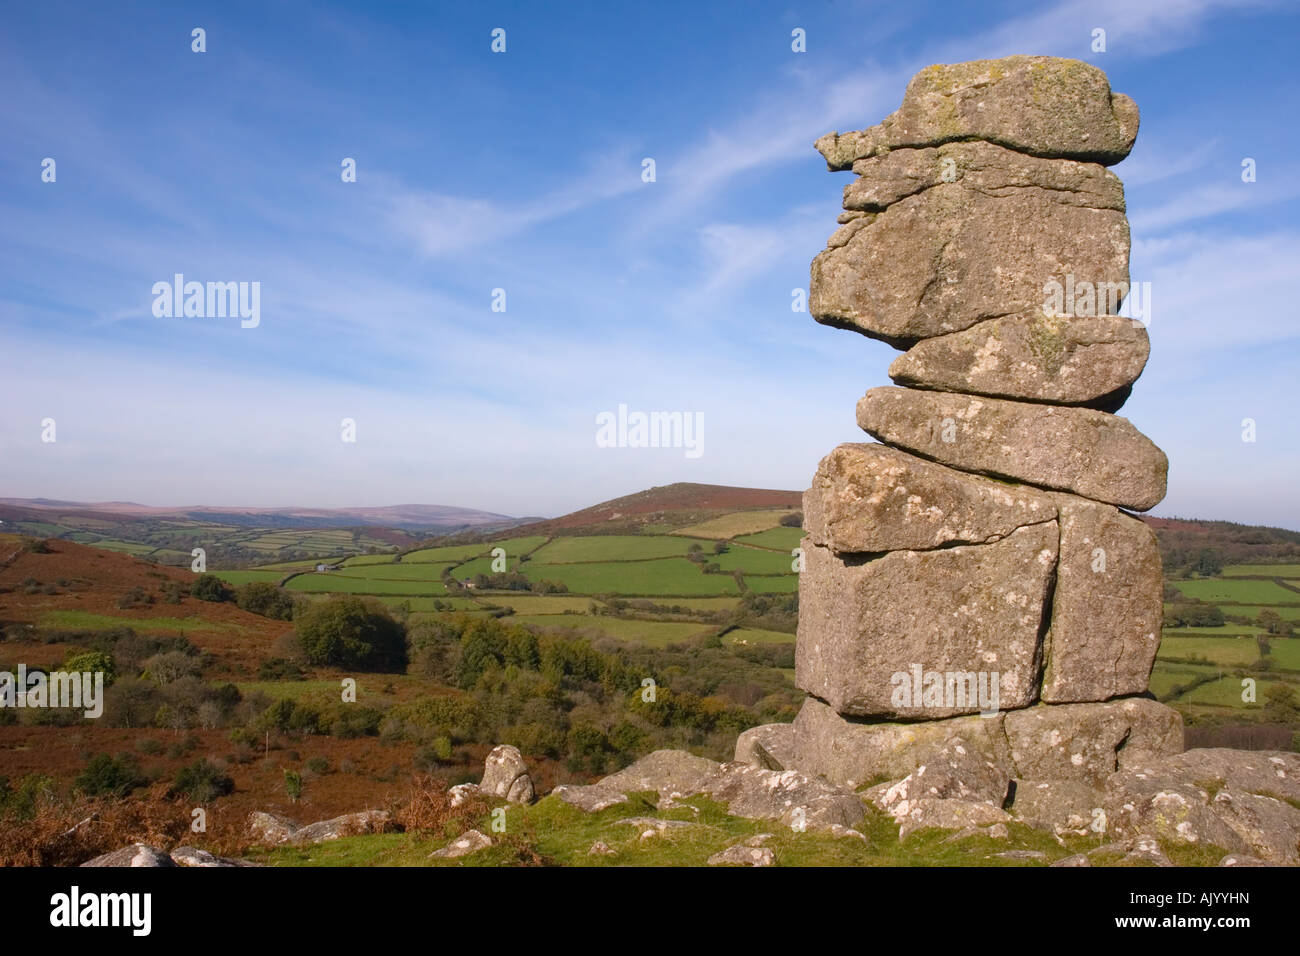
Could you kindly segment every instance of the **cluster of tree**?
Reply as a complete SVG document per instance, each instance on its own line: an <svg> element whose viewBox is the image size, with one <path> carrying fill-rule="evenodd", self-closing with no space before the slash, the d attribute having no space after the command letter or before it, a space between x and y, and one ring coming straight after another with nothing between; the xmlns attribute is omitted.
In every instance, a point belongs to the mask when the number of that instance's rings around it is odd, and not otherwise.
<svg viewBox="0 0 1300 956"><path fill-rule="evenodd" d="M1185 627L1216 627L1225 625L1225 618L1219 607L1211 604L1185 600L1168 605L1163 617L1163 626L1168 628Z"/></svg>
<svg viewBox="0 0 1300 956"><path fill-rule="evenodd" d="M1223 553L1219 549L1210 547L1200 547L1192 549L1171 548L1161 548L1161 554L1164 571L1169 575L1194 575L1206 577L1220 575L1225 562Z"/></svg>
<svg viewBox="0 0 1300 956"><path fill-rule="evenodd" d="M1225 564L1247 563L1292 562L1300 559L1300 532L1277 528L1244 525L1219 521L1186 521L1175 519L1159 522L1156 531L1166 569L1187 566L1200 551L1208 549L1217 553Z"/></svg>

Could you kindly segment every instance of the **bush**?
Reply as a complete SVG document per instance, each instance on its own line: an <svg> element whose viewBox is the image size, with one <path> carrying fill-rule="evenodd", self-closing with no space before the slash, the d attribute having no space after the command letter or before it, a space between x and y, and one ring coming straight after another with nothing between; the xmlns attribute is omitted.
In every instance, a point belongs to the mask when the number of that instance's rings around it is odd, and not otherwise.
<svg viewBox="0 0 1300 956"><path fill-rule="evenodd" d="M310 663L363 670L403 671L407 663L406 629L390 615L382 605L349 596L340 596L316 603L305 610L296 620L296 630L306 658Z"/></svg>
<svg viewBox="0 0 1300 956"><path fill-rule="evenodd" d="M264 661L258 666L258 679L271 681L280 680L303 680L304 673L301 667L291 660L281 657L276 657Z"/></svg>
<svg viewBox="0 0 1300 956"><path fill-rule="evenodd" d="M62 669L67 672L76 673L103 673L105 685L111 685L118 675L115 660L111 654L100 651L87 651L67 657Z"/></svg>
<svg viewBox="0 0 1300 956"><path fill-rule="evenodd" d="M318 775L328 773L330 769L330 764L327 758L321 756L317 756L308 759L305 765L306 769L311 772Z"/></svg>
<svg viewBox="0 0 1300 956"><path fill-rule="evenodd" d="M803 524L803 516L802 512L797 511L790 514L782 516L778 524L783 527L802 528Z"/></svg>
<svg viewBox="0 0 1300 956"><path fill-rule="evenodd" d="M129 755L123 755L115 759L106 753L98 753L91 757L84 771L75 778L74 787L90 797L105 796L123 797L147 782Z"/></svg>
<svg viewBox="0 0 1300 956"><path fill-rule="evenodd" d="M210 760L203 758L181 769L174 779L169 796L182 796L193 802L203 804L233 792L235 782Z"/></svg>
<svg viewBox="0 0 1300 956"><path fill-rule="evenodd" d="M139 606L145 606L153 603L153 597L145 592L141 586L135 586L119 597L116 602L119 609L127 609Z"/></svg>
<svg viewBox="0 0 1300 956"><path fill-rule="evenodd" d="M200 574L192 586L191 593L195 598L211 602L224 602L233 600L234 592L221 578L213 574Z"/></svg>
<svg viewBox="0 0 1300 956"><path fill-rule="evenodd" d="M236 604L243 610L266 617L279 620L293 620L294 602L292 596L282 589L267 582L251 582L236 589Z"/></svg>

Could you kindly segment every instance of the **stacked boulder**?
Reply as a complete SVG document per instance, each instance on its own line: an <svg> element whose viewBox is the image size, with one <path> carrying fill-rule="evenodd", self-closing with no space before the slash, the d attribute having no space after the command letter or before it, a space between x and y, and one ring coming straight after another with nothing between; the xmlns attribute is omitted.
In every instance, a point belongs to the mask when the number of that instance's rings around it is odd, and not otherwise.
<svg viewBox="0 0 1300 956"><path fill-rule="evenodd" d="M785 741L748 741L766 754L784 746L794 767L849 787L907 778L929 761L955 767L950 785L927 786L926 798L969 798L1000 807L1019 783L1079 784L1095 794L1124 761L1183 750L1180 715L1145 695L1160 636L1163 581L1155 536L1133 513L1152 508L1165 494L1167 458L1117 411L1146 363L1149 342L1143 324L1116 314L1128 290L1129 233L1121 181L1105 167L1126 157L1137 133L1138 108L1090 64L1057 58L1018 56L929 68L912 78L900 109L871 130L825 136L816 144L831 170L852 170L859 177L845 189L840 227L811 265L810 310L819 322L879 339L905 351L888 370L896 386L871 388L857 405L857 424L880 443L844 444L822 459L806 497L795 682L810 695ZM961 774L980 778L973 791Z"/></svg>

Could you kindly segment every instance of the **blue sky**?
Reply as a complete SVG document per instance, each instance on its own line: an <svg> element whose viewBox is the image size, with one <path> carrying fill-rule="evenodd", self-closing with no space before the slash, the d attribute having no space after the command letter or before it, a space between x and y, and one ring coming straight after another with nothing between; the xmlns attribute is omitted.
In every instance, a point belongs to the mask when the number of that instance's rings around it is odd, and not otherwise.
<svg viewBox="0 0 1300 956"><path fill-rule="evenodd" d="M0 51L0 496L186 504L358 506L422 501L518 514L556 514L656 484L684 481L804 489L821 456L842 441L866 440L853 422L856 398L886 380L894 349L790 311L791 296L833 228L848 173L829 173L810 144L824 132L869 127L898 106L908 77L925 65L1027 52L1077 57L1097 64L1143 111L1136 150L1114 170L1125 182L1133 234L1132 279L1152 282L1151 361L1123 413L1170 454L1169 497L1152 513L1300 527L1300 425L1297 420L1300 144L1293 118L1300 85L1294 65L1300 17L1292 4L1258 2L820 3L643 4L174 3L10 5ZM244 330L237 319L154 318L151 287L179 271L191 280L261 282L261 325ZM704 450L597 448L595 418L618 407L702 413ZM357 183L340 181L342 158L357 160ZM192 28L206 29L207 53L191 52ZM356 420L357 442L340 441L341 418ZM40 442L43 418L56 419L57 442ZM793 28L807 31L807 53L790 51ZM1242 158L1256 160L1257 182L1241 182ZM57 182L40 181L44 157L56 159ZM495 27L506 29L506 53L490 52ZM1106 29L1107 52L1090 51L1095 27ZM1257 441L1242 442L1242 419L1256 420ZM657 181L642 182L643 158L655 158ZM496 288L506 290L506 312L491 310Z"/></svg>

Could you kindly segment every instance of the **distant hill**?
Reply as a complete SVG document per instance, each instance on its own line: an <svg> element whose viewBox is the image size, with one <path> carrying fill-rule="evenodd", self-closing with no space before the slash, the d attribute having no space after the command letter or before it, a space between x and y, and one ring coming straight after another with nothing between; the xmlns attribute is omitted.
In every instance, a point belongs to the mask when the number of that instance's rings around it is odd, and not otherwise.
<svg viewBox="0 0 1300 956"><path fill-rule="evenodd" d="M1204 549L1215 550L1224 563L1262 563L1295 561L1300 558L1300 532L1265 526L1252 526L1223 521L1175 518L1161 518L1146 516L1142 519L1156 531L1166 572L1188 564Z"/></svg>
<svg viewBox="0 0 1300 956"><path fill-rule="evenodd" d="M802 492L691 483L675 483L655 487L600 503L560 517L518 526L513 533L528 534L570 534L580 531L604 533L627 533L641 531L665 532L725 514L748 510L801 509Z"/></svg>
<svg viewBox="0 0 1300 956"><path fill-rule="evenodd" d="M250 527L316 528L379 527L406 529L429 529L506 526L525 520L506 515L450 506L417 504L331 509L288 506L271 508L202 505L174 507L149 506L130 502L108 502L90 503L37 499L0 498L0 519L16 521L33 519L62 523L55 519L146 519L177 518Z"/></svg>

